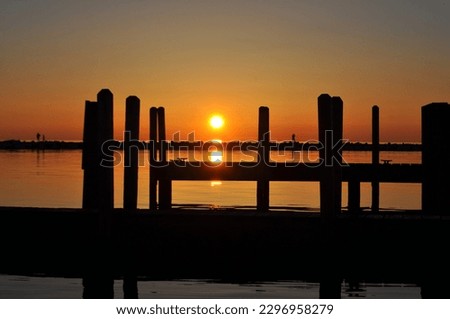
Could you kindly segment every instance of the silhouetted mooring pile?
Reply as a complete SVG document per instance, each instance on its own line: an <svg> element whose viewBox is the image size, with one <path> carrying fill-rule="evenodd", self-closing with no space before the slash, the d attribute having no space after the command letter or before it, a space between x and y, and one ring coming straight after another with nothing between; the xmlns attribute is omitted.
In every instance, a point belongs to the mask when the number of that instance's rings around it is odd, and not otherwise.
<svg viewBox="0 0 450 319"><path fill-rule="evenodd" d="M114 279L123 277L125 297L138 297L137 278L153 279L202 278L236 281L298 279L320 282L320 298L340 298L342 281L412 282L422 286L422 297L449 297L450 276L445 255L450 238L450 169L447 162L450 157L450 132L446 130L450 117L450 105L446 103L433 103L422 107L422 165L380 164L379 127L379 107L372 107L372 163L343 165L340 147L343 135L343 100L324 94L318 97L320 165L275 163L270 161L269 107L259 107L257 163L242 163L236 166L229 163L192 162L168 159L169 143L166 139L164 107L150 107L149 158L149 209L137 209L138 183L138 155L143 149L133 144L139 139L140 100L133 96L126 99L124 154L124 208L114 208L114 189L112 152L108 145L113 139L113 94L108 90L101 90L94 102L86 101L83 148L83 210L64 210L17 208L1 208L2 225L8 225L0 235L7 260L0 270L11 272L50 273L61 275L83 276L85 298L112 297ZM255 210L196 211L172 208L172 180L236 180L257 181ZM320 181L320 214L280 212L271 211L269 197L271 181ZM413 212L386 212L379 209L379 183L422 183L422 210ZM360 209L360 182L370 182L372 186L371 212ZM348 209L342 209L342 182L348 182ZM7 245L11 238L23 238L23 244ZM62 243L67 249L59 250L54 242Z"/></svg>

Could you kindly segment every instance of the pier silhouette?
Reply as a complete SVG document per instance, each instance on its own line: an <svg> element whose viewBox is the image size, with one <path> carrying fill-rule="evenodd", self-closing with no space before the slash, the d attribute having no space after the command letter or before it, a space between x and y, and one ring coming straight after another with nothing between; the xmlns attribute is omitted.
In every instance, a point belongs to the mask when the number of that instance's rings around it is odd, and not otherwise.
<svg viewBox="0 0 450 319"><path fill-rule="evenodd" d="M450 138L446 126L450 118L450 104L434 103L422 107L422 164L380 164L379 106L372 107L372 164L344 163L342 157L344 101L339 97L323 94L318 97L319 157L319 163L283 163L271 161L269 107L259 107L257 161L240 163L176 160L168 160L169 142L166 138L165 107L150 107L149 149L145 150L134 142L139 140L140 100L134 96L126 98L125 140L123 144L125 162L123 208L114 207L114 164L108 143L113 142L113 94L105 88L98 93L97 101L86 101L85 108L82 167L84 172L83 193L83 208L67 210L22 208L0 208L2 225L9 225L0 235L2 243L20 235L25 243L12 246L4 245L6 260L0 269L7 272L41 273L83 277L84 298L112 298L114 280L123 278L125 298L138 298L137 282L139 278L162 279L195 278L227 280L237 282L256 280L306 280L320 282L320 298L340 298L344 279L356 287L359 281L413 283L421 286L423 297L449 298L450 277L444 253L450 241L450 170L447 163L450 153L446 143ZM180 180L228 180L257 182L254 210L231 209L210 211L172 208L172 182ZM305 212L272 212L269 199L271 181L320 182L320 214ZM380 210L380 183L418 183L422 185L422 211L395 211ZM137 209L138 183L138 153L148 151L150 160L148 209ZM360 186L361 182L370 182L372 189L372 203L370 211L360 208ZM348 183L348 207L342 207L342 183ZM66 247L62 252L56 247L55 240Z"/></svg>

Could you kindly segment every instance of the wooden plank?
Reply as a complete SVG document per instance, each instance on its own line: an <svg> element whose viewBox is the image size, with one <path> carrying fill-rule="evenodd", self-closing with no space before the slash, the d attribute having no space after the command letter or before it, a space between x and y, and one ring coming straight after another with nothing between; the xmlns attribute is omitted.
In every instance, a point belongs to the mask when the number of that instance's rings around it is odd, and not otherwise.
<svg viewBox="0 0 450 319"><path fill-rule="evenodd" d="M171 161L164 167L154 169L154 175L158 177L163 176L163 171L172 180L216 180L255 181L259 179L256 163L244 162L245 163L227 162L223 162L219 164L215 164L204 162L183 162L183 167L178 163ZM279 181L320 182L320 167L311 167L311 164L298 163L294 166L288 166L284 163L272 163L270 167L265 167L266 175L270 181ZM390 164L388 165L380 165L379 172L379 181L386 183L421 183L422 179L422 164ZM352 179L361 182L371 182L372 178L372 164L351 164L342 168L342 181L347 182Z"/></svg>

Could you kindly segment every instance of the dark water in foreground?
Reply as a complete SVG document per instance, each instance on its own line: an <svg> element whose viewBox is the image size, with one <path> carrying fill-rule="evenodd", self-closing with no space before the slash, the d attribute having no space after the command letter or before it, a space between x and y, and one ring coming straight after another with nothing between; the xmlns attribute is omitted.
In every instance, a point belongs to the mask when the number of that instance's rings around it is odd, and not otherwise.
<svg viewBox="0 0 450 319"><path fill-rule="evenodd" d="M220 283L197 280L179 280L175 281L139 281L139 295L141 299L167 298L171 299L186 298L197 298L201 299L214 298L240 298L271 299L275 298L292 299L301 298L314 299L319 297L319 284L299 281L259 282L242 284L230 283ZM35 298L44 299L51 298L74 299L81 298L82 290L82 283L80 278L31 277L8 275L0 275L0 298ZM344 282L342 290L342 299L353 298L357 299L366 298L381 298L388 299L392 298L415 299L420 298L420 288L414 285L398 284L393 285L385 284L368 284L362 283L360 291L350 291ZM116 280L114 286L115 298L123 298L122 280Z"/></svg>

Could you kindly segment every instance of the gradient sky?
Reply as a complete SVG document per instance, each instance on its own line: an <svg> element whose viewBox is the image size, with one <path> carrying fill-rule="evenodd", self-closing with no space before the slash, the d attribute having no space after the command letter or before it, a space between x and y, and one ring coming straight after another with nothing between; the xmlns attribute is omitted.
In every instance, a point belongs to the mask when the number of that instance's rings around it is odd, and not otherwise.
<svg viewBox="0 0 450 319"><path fill-rule="evenodd" d="M344 101L344 136L354 141L370 141L371 105L380 105L381 141L420 142L420 106L435 101L450 101L450 1L372 1L291 1L287 0L215 1L157 1L131 0L125 1L1 0L0 7L0 139L33 139L38 130L49 139L81 140L84 100L94 100L100 88L109 87L115 96L115 136L121 138L124 121L124 100L130 94L141 98L141 137L148 140L148 108L153 105L166 107L168 135L179 130L183 140L192 130L199 139L255 139L257 135L257 113L259 105L269 105L271 114L272 139L287 140L294 132L300 140L317 138L317 97L323 92L341 96ZM223 113L226 123L222 130L214 132L208 127L208 117L214 113Z"/></svg>

